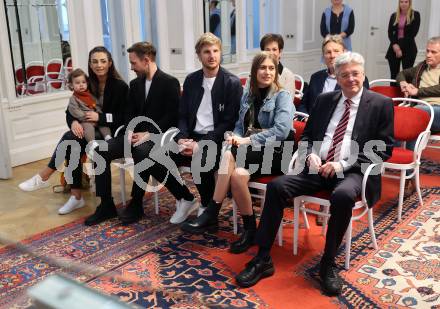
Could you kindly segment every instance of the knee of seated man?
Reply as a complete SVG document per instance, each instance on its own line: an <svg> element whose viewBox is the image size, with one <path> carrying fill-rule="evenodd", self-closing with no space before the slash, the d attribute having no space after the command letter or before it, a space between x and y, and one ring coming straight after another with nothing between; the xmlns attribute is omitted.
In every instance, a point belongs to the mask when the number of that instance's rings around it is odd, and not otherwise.
<svg viewBox="0 0 440 309"><path fill-rule="evenodd" d="M345 206L349 207L353 207L357 197L355 193L350 190L337 189L335 190L334 190L330 197L330 204L333 205L338 209L340 209Z"/></svg>
<svg viewBox="0 0 440 309"><path fill-rule="evenodd" d="M270 194L275 194L281 196L285 196L286 191L285 190L285 177L289 177L287 176L281 176L276 178L267 184L267 190L266 192Z"/></svg>

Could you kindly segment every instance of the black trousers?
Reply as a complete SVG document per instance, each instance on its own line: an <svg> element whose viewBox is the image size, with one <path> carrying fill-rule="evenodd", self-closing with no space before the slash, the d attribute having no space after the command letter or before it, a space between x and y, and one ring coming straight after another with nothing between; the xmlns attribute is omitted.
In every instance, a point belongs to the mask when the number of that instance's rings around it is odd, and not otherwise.
<svg viewBox="0 0 440 309"><path fill-rule="evenodd" d="M208 141L210 147L209 151L207 146L201 148L198 153L191 157L178 154L173 154L172 157L177 166L190 166L192 163L191 170L194 182L200 195L202 206L206 207L212 199L214 194L216 181L215 178L215 174L219 167L220 157L222 149L222 145L209 140ZM204 143L203 139L204 135L193 133L189 138L199 142L199 146ZM200 171L196 171L197 168L200 168ZM198 177L195 177L196 173Z"/></svg>
<svg viewBox="0 0 440 309"><path fill-rule="evenodd" d="M325 189L333 191L330 198L330 211L331 215L328 224L325 247L322 262L326 264L333 263L335 257L351 218L353 208L357 198L361 194L362 178L362 174L356 173L346 173L343 178L339 179L335 177L328 179L324 178L319 175L314 175L303 173L295 176L289 175L279 176L267 185L266 197L263 211L256 235L256 243L261 247L267 250L271 248L282 220L284 208L288 205L288 199L302 195L311 194Z"/></svg>
<svg viewBox="0 0 440 309"><path fill-rule="evenodd" d="M174 177L169 173L166 167L150 158L150 153L153 149L154 143L150 141L147 141L135 147L130 146L131 154L135 165L134 172L139 175L143 183L136 178L136 176L133 182L132 193L132 198L141 201L145 193L147 183L151 175L160 182L166 181L165 185L176 198L177 199L181 199L188 189ZM108 151L98 151L97 160L101 156L105 162L105 168L103 172L95 177L96 185L96 195L104 199L108 199L112 197L111 176L111 170L110 165L112 160L118 159L124 157L124 136L119 136L108 141ZM144 171L140 163L144 160L147 160L147 167Z"/></svg>
<svg viewBox="0 0 440 309"><path fill-rule="evenodd" d="M74 144L80 147L78 148L75 146L67 146L64 158L59 162L67 161L67 168L68 170L71 164L70 160L72 152L79 152L79 155L77 167L71 171L73 183L69 183L73 189L77 189L81 188L82 184L82 165L80 161L81 156L84 154L87 142L84 138L79 138L74 135L72 131L68 130L70 131L65 132L58 143L56 148L47 166L55 171L57 168L56 161L57 157L57 153L62 153L60 148L63 142L68 141L72 141L77 142ZM66 178L67 182L70 180Z"/></svg>
<svg viewBox="0 0 440 309"><path fill-rule="evenodd" d="M391 79L396 79L397 74L400 72L400 65L402 62L402 69L405 69L413 67L416 58L416 54L404 55L400 58L396 58L394 53L393 52L394 55L386 60L388 60L389 67L390 69Z"/></svg>

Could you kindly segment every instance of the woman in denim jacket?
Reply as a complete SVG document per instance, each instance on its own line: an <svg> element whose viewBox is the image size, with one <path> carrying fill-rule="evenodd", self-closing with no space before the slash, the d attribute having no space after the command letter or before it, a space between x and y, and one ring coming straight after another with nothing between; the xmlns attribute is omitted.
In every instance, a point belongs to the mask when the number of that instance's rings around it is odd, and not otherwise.
<svg viewBox="0 0 440 309"><path fill-rule="evenodd" d="M189 224L199 228L199 233L218 230L218 214L223 201L230 190L243 218L244 231L238 240L230 244L230 252L238 254L245 251L253 245L256 228L256 220L253 212L251 196L248 187L248 183L251 177L259 176L263 174L282 174L281 163L284 140L293 139L293 118L295 110L291 95L279 85L276 59L267 52L261 52L254 57L252 64L250 80L250 86L243 94L240 105L239 118L236 123L234 132L227 132L225 138L229 150L223 153L213 199L204 212L196 220ZM269 155L273 153L272 157L265 158L263 165L264 149L267 149ZM292 146L288 151L293 152Z"/></svg>

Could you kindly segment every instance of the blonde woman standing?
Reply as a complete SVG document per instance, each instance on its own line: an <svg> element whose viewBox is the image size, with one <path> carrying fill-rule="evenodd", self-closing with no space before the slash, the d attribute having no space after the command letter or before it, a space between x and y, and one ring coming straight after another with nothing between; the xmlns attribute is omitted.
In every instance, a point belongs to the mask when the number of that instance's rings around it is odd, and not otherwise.
<svg viewBox="0 0 440 309"><path fill-rule="evenodd" d="M391 79L395 79L397 74L400 70L400 66L402 63L402 69L413 67L417 53L417 48L415 38L418 32L420 24L420 16L419 12L412 9L412 0L399 0L397 10L391 15L388 28L388 35L390 43L386 56L390 69L390 75Z"/></svg>

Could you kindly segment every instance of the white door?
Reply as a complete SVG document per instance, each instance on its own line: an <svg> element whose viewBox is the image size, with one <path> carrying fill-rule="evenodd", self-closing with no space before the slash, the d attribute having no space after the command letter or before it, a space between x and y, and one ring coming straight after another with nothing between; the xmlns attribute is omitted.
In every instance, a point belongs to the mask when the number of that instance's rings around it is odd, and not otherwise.
<svg viewBox="0 0 440 309"><path fill-rule="evenodd" d="M364 31L368 31L364 37L366 41L366 73L370 81L374 79L385 78L389 78L390 74L389 67L385 55L389 46L388 32L388 25L391 14L396 11L398 1L382 0L368 0L370 6L369 11L369 23ZM421 18L421 23L419 31L417 35L416 40L419 52L416 63L423 58L423 53L426 45L429 20L429 16L430 0L420 0L418 1L413 1L413 9L419 11Z"/></svg>

